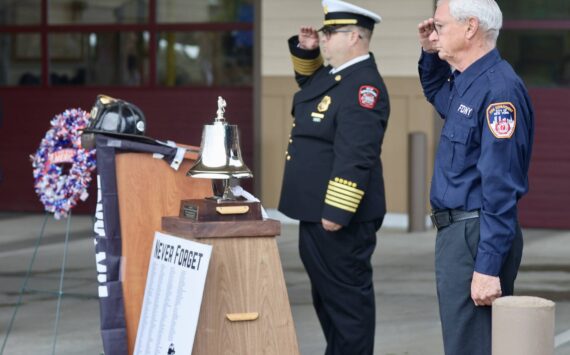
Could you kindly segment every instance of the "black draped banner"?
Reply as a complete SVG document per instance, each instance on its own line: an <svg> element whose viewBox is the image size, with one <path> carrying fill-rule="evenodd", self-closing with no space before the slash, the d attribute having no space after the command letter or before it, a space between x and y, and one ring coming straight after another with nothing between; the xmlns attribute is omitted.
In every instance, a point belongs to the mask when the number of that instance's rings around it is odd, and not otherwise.
<svg viewBox="0 0 570 355"><path fill-rule="evenodd" d="M153 154L156 158L162 159L174 169L178 169L183 159L185 150L177 147L172 143L167 143L145 138L137 139L123 137L119 138L98 134L96 138L97 170L97 203L94 227L94 238L97 268L98 290L100 305L101 333L105 355L128 355L128 349L126 325L123 300L122 283L119 277L121 258L121 231L116 179L115 162L116 155L125 152L136 152Z"/></svg>

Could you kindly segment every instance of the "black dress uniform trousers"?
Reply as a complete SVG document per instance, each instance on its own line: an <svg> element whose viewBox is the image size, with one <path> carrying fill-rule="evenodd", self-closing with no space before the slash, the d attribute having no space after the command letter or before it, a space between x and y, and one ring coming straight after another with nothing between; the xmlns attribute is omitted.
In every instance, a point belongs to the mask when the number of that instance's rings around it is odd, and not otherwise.
<svg viewBox="0 0 570 355"><path fill-rule="evenodd" d="M454 223L438 231L436 239L435 258L436 280L440 314L442 326L445 355L491 355L491 306L475 306L471 297L471 284L480 233L480 222L479 217ZM501 283L502 296L513 295L514 283L522 257L523 242L520 228L517 224L517 231L510 250L499 275Z"/></svg>
<svg viewBox="0 0 570 355"><path fill-rule="evenodd" d="M301 221L299 229L299 245L300 255L311 282L313 301L315 309L327 341L326 355L373 355L375 324L375 302L372 275L371 257L376 245L376 233L382 223L381 219L376 221L356 223L352 223L336 232L329 232L324 230L321 223L305 222Z"/></svg>

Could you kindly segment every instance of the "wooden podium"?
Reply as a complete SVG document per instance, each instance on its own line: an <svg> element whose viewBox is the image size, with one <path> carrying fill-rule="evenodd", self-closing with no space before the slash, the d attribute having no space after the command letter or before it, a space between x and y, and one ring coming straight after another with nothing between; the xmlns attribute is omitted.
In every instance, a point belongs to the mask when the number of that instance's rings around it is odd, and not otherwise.
<svg viewBox="0 0 570 355"><path fill-rule="evenodd" d="M298 355L299 351L275 236L280 233L280 223L272 220L244 222L191 222L185 219L163 216L178 216L181 199L197 199L212 195L210 180L190 178L185 175L197 156L189 153L178 171L171 169L165 162L144 153L122 153L117 155L116 162L117 183L122 239L122 260L121 265L129 354L133 354L142 306L151 251L155 232L161 230L172 235L212 245L213 248L192 355L234 354L239 355L273 354ZM257 320L241 321L230 321L226 315L241 317L246 313L258 313Z"/></svg>
<svg viewBox="0 0 570 355"><path fill-rule="evenodd" d="M275 236L280 234L280 222L273 220L217 222L193 222L187 219L178 217L164 217L162 225L163 232L213 246L194 346L193 355L237 354L273 354L292 355L299 354L298 346Z"/></svg>

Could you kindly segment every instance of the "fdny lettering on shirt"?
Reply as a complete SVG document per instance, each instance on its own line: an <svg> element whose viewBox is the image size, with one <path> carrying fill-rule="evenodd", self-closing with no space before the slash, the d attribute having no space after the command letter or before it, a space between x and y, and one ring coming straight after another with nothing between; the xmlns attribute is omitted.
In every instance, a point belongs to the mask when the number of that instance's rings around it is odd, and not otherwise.
<svg viewBox="0 0 570 355"><path fill-rule="evenodd" d="M489 105L486 112L488 127L495 137L500 139L511 138L515 130L516 124L516 109L511 102L503 102L499 103L494 103Z"/></svg>
<svg viewBox="0 0 570 355"><path fill-rule="evenodd" d="M372 86L368 85L360 86L359 93L359 103L363 108L371 109L375 106L379 96L379 90Z"/></svg>
<svg viewBox="0 0 570 355"><path fill-rule="evenodd" d="M463 104L461 104L458 109L457 111L462 114L468 117L470 117L471 114L473 110L472 108L467 106Z"/></svg>

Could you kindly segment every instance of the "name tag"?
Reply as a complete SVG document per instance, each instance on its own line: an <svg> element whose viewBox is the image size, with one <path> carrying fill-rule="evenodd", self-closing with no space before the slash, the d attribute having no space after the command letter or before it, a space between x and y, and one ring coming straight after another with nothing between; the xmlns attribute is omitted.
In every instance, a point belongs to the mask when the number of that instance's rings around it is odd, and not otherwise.
<svg viewBox="0 0 570 355"><path fill-rule="evenodd" d="M461 104L457 110L459 113L467 117L470 117L473 111L473 109L472 108L467 106L463 104Z"/></svg>
<svg viewBox="0 0 570 355"><path fill-rule="evenodd" d="M325 118L324 114L313 112L312 111L311 116L314 122L321 122L321 120Z"/></svg>

